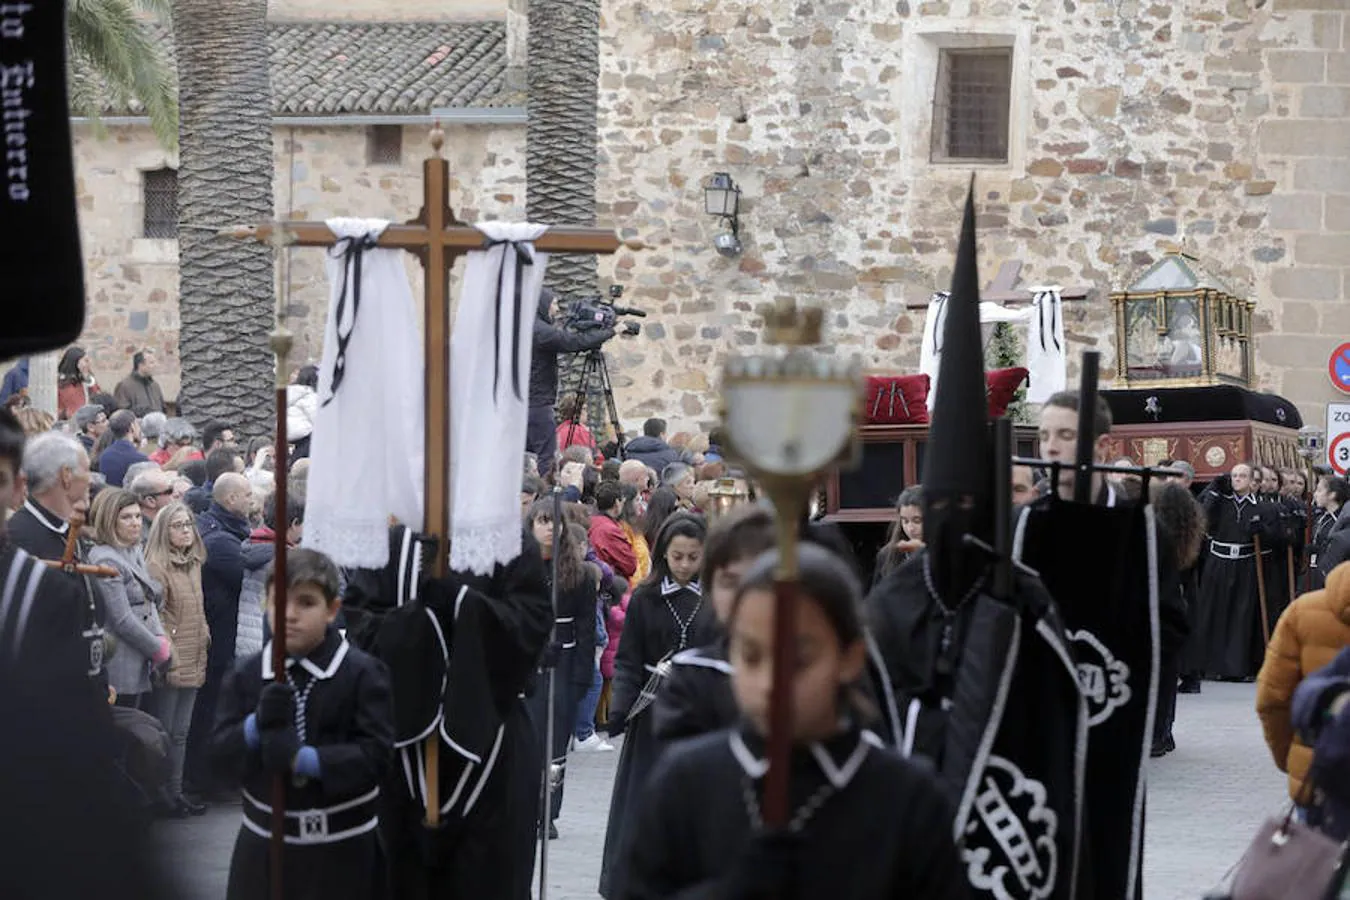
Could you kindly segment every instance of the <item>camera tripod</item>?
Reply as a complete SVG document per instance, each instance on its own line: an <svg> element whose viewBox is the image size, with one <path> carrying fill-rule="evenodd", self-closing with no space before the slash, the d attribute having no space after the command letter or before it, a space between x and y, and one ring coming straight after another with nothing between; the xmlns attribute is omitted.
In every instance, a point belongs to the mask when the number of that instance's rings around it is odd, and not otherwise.
<svg viewBox="0 0 1350 900"><path fill-rule="evenodd" d="M592 378L598 379L600 390L604 397L608 416L608 422L613 428L618 449L617 459L624 460L626 440L618 412L607 364L601 348L597 347L587 352L575 395L572 418L563 424L567 427L561 449L570 446L576 428L580 423L586 403Z"/></svg>

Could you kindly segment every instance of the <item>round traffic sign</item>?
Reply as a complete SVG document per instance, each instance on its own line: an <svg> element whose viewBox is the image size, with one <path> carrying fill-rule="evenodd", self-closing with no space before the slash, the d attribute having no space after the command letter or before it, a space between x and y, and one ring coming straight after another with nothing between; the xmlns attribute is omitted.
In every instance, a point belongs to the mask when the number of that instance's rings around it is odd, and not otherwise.
<svg viewBox="0 0 1350 900"><path fill-rule="evenodd" d="M1343 393L1350 394L1350 341L1337 346L1330 356L1328 369L1330 378L1334 386Z"/></svg>
<svg viewBox="0 0 1350 900"><path fill-rule="evenodd" d="M1350 432L1339 434L1331 443L1328 452L1330 464L1337 474L1344 476L1350 471Z"/></svg>

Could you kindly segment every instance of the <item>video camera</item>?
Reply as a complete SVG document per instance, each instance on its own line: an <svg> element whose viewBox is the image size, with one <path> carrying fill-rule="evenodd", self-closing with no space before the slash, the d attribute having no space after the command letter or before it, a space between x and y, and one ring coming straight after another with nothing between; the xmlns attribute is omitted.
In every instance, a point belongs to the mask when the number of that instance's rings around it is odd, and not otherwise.
<svg viewBox="0 0 1350 900"><path fill-rule="evenodd" d="M648 314L641 309L616 305L616 301L621 298L624 290L623 285L611 285L608 297L580 297L567 302L565 326L578 333L609 328L622 335L634 336L640 333L640 322L619 322L619 317L628 316L642 318Z"/></svg>

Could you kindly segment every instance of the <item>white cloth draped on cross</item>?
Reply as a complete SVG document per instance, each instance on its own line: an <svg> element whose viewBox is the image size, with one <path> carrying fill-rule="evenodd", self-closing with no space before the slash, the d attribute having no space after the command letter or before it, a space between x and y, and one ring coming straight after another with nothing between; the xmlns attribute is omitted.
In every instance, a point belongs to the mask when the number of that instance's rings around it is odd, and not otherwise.
<svg viewBox="0 0 1350 900"><path fill-rule="evenodd" d="M312 433L304 545L325 552L341 566L379 568L388 563L390 516L415 528L422 528L424 485L424 351L401 250L373 246L387 224L385 220L332 219L326 223L340 240L329 254L327 270L332 287L319 382L321 407ZM533 324L547 259L531 245L548 226L491 222L475 225L485 236L485 249L469 253L451 339L451 501L450 568L484 575L520 554L519 481L524 449Z"/></svg>
<svg viewBox="0 0 1350 900"><path fill-rule="evenodd" d="M1040 342L1037 320L1045 309L1044 320L1048 327L1052 321L1059 328L1057 341L1045 340L1048 345L1059 348L1059 387L1046 392L1039 402L1058 390L1062 390L1064 382L1062 321L1059 313L1059 287L1032 289L1036 301L1030 308L1012 309L990 301L980 302L980 318L983 342L987 346L997 325L1029 323L1035 342ZM929 376L930 382L927 402L930 413L934 408L939 386L938 379L942 350L942 335L950 294L944 290L932 293L926 313L919 371ZM1039 376L1048 383L1057 383L1050 377L1054 371L1054 363L1038 347L1033 351L1032 340L1028 340L1028 368L1031 372L1031 386L1028 391L1029 396L1034 390ZM1051 299L1053 296L1053 313L1049 312Z"/></svg>
<svg viewBox="0 0 1350 900"><path fill-rule="evenodd" d="M1031 287L1033 299L1029 321L1027 344L1027 367L1029 371L1029 381L1026 400L1031 403L1043 403L1056 393L1065 390L1067 383L1066 358L1062 308L1061 286L1056 285Z"/></svg>
<svg viewBox="0 0 1350 900"><path fill-rule="evenodd" d="M532 335L548 255L534 250L532 243L548 230L543 225L490 222L476 225L489 241L487 249L469 253L452 337L451 354L451 409L452 413L450 569L490 575L495 565L509 562L521 553L519 490L526 436Z"/></svg>
<svg viewBox="0 0 1350 900"><path fill-rule="evenodd" d="M946 304L950 297L950 291L936 291L931 295L929 305L926 312L920 362L920 372L929 376L928 407L931 413L934 407L941 357L941 347L946 311Z"/></svg>
<svg viewBox="0 0 1350 900"><path fill-rule="evenodd" d="M324 552L342 566L378 568L387 563L389 516L420 527L423 504L423 352L414 300L408 282L402 250L376 248L374 244L389 223L379 219L334 218L325 222L340 240L327 254L326 264L331 290L318 385L320 406L311 436L310 469L307 482L304 546Z"/></svg>

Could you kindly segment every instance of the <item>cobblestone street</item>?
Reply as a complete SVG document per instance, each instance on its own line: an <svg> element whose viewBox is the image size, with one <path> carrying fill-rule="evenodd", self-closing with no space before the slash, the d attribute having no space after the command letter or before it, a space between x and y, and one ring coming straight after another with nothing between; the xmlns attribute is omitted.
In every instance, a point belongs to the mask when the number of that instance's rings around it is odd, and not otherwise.
<svg viewBox="0 0 1350 900"><path fill-rule="evenodd" d="M1176 735L1178 750L1150 765L1145 886L1145 900L1199 900L1229 870L1264 817L1280 808L1284 795L1283 779L1271 764L1253 709L1254 685L1205 683L1202 695L1180 696ZM618 753L573 754L570 760L566 800L559 823L560 838L550 844L549 870L550 900L591 900L595 898L613 770ZM159 825L194 890L185 900L220 900L224 895L229 857L238 821L235 808L218 807L203 819Z"/></svg>

